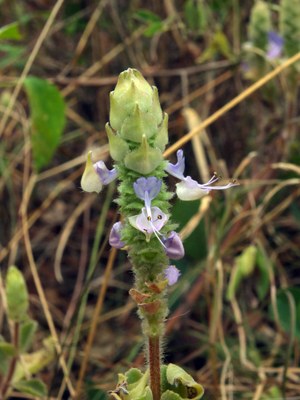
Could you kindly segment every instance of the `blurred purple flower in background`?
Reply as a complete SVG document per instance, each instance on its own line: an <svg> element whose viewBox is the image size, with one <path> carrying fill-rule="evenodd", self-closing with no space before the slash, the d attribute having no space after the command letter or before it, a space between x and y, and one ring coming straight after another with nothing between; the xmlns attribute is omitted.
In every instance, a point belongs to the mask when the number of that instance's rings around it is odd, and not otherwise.
<svg viewBox="0 0 300 400"><path fill-rule="evenodd" d="M271 30L268 34L268 46L266 55L269 60L273 60L278 58L281 56L283 48L284 40L282 36Z"/></svg>

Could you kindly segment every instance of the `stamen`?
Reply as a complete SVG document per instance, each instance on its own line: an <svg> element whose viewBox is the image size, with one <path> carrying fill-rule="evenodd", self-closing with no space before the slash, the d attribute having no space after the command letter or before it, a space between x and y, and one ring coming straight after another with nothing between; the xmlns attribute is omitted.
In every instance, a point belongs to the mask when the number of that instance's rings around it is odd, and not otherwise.
<svg viewBox="0 0 300 400"><path fill-rule="evenodd" d="M152 223L151 222L152 229L153 227L153 232L160 243L165 249L166 247L160 238L159 235L163 236L159 231L158 232Z"/></svg>
<svg viewBox="0 0 300 400"><path fill-rule="evenodd" d="M202 186L206 186L211 185L211 184L216 182L220 180L221 178L221 177L220 175L219 177L215 171L214 173L210 180L207 182L201 185Z"/></svg>

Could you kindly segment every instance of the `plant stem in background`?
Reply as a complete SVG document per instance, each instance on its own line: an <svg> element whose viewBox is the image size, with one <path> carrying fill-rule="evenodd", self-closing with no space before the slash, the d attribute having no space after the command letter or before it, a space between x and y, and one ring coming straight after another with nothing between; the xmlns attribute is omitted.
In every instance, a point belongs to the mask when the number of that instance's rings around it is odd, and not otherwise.
<svg viewBox="0 0 300 400"><path fill-rule="evenodd" d="M15 350L15 354L11 360L6 378L3 383L3 385L0 391L0 395L1 395L0 399L5 399L7 393L10 387L10 384L13 377L16 366L19 356L19 333L20 323L18 322L14 322L13 325L13 343Z"/></svg>

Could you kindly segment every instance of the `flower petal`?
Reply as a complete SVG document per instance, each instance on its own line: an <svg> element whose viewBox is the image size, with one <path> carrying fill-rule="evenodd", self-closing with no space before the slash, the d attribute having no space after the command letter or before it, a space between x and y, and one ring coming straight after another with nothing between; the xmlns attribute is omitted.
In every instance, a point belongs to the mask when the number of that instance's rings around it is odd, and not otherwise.
<svg viewBox="0 0 300 400"><path fill-rule="evenodd" d="M101 180L94 167L92 160L92 153L91 151L87 153L87 158L84 172L83 173L81 180L81 187L83 191L88 192L95 192L99 193L101 190L103 185Z"/></svg>
<svg viewBox="0 0 300 400"><path fill-rule="evenodd" d="M183 180L179 183L176 184L176 193L179 199L184 200L182 201L187 201L199 199L209 193L209 189L204 186L204 187L194 180L189 176Z"/></svg>
<svg viewBox="0 0 300 400"><path fill-rule="evenodd" d="M227 185L211 185L219 180L219 179L215 174L208 182L204 184L200 184L189 176L185 178L180 183L176 184L176 191L178 198L184 201L196 200L201 198L212 190L225 190L234 186L240 185L234 180L230 181Z"/></svg>
<svg viewBox="0 0 300 400"><path fill-rule="evenodd" d="M135 181L133 185L135 193L140 200L146 200L146 195L145 197L146 192L148 192L148 196L150 201L154 199L158 194L161 188L162 182L161 180L153 176L147 178L143 177L139 178Z"/></svg>
<svg viewBox="0 0 300 400"><path fill-rule="evenodd" d="M169 267L165 269L164 274L166 278L168 281L168 283L170 286L175 284L178 280L179 276L181 275L180 271L174 265L170 265Z"/></svg>
<svg viewBox="0 0 300 400"><path fill-rule="evenodd" d="M183 175L185 167L185 158L183 155L183 150L181 149L180 148L177 152L177 162L176 164L168 163L166 168L165 169L169 174L179 179L184 179L184 175Z"/></svg>
<svg viewBox="0 0 300 400"><path fill-rule="evenodd" d="M121 230L123 226L123 224L119 221L114 224L111 230L109 237L109 243L111 246L116 248L119 249L123 248L125 245L125 243L121 241Z"/></svg>
<svg viewBox="0 0 300 400"><path fill-rule="evenodd" d="M149 216L145 207L143 207L141 213L135 216L129 217L129 221L132 226L145 234L148 241L153 233L157 234L166 223L168 219L167 215L162 212L160 208L156 207L151 207L151 215Z"/></svg>
<svg viewBox="0 0 300 400"><path fill-rule="evenodd" d="M168 237L162 239L163 245L164 243L164 248L167 256L171 259L177 260L183 258L185 253L182 241L181 241L180 237L175 231L171 231Z"/></svg>
<svg viewBox="0 0 300 400"><path fill-rule="evenodd" d="M103 161L101 160L94 164L94 167L101 180L104 185L108 184L117 178L117 172L115 168L114 168L111 170L108 169Z"/></svg>

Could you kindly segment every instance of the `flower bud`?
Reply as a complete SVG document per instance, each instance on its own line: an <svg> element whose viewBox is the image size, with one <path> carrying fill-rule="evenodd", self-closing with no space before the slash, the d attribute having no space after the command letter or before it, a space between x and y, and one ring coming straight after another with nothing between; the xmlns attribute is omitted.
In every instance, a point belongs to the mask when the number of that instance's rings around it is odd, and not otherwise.
<svg viewBox="0 0 300 400"><path fill-rule="evenodd" d="M27 318L27 312L29 304L28 295L26 284L23 275L20 270L14 266L10 266L8 270L6 278L6 291L7 305L8 315L9 319L16 322L20 322Z"/></svg>
<svg viewBox="0 0 300 400"><path fill-rule="evenodd" d="M128 116L132 115L136 107L137 103L142 113L147 113L155 110L154 123L159 124L162 119L162 113L158 99L157 90L153 89L140 73L140 72L134 69L128 69L120 74L115 90L110 95L110 124L114 130L119 131L121 128L124 121Z"/></svg>
<svg viewBox="0 0 300 400"><path fill-rule="evenodd" d="M115 90L110 95L110 123L106 125L106 130L108 137L111 155L114 160L118 162L124 162L125 167L143 175L147 175L157 168L163 159L162 154L168 141L168 119L167 115L162 113L157 88L151 86L137 70L133 69L129 69L120 74Z"/></svg>

